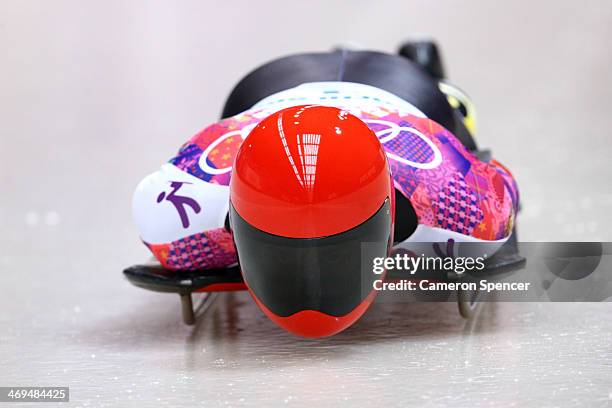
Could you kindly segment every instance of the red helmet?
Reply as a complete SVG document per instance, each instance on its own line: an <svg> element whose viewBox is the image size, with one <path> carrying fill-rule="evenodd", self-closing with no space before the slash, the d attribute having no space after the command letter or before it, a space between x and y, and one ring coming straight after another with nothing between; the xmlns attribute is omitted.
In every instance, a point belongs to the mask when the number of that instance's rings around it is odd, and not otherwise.
<svg viewBox="0 0 612 408"><path fill-rule="evenodd" d="M393 187L385 153L375 134L358 118L341 109L318 106L295 106L272 114L253 129L238 151L230 186L230 220L243 276L253 298L266 315L279 325L292 333L308 337L329 336L344 330L363 314L374 298L371 257L385 257L392 246L394 199ZM366 251L362 251L362 243L369 243Z"/></svg>

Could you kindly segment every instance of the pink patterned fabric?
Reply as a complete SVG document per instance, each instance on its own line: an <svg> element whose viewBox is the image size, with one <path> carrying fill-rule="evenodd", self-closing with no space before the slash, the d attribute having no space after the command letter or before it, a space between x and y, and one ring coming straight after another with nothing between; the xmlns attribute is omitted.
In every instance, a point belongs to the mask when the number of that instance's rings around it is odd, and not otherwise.
<svg viewBox="0 0 612 408"><path fill-rule="evenodd" d="M237 262L237 257L231 234L223 228L209 230L186 237L172 242L168 244L156 245L148 244L148 246L163 266L169 269L182 270L205 269L224 268Z"/></svg>

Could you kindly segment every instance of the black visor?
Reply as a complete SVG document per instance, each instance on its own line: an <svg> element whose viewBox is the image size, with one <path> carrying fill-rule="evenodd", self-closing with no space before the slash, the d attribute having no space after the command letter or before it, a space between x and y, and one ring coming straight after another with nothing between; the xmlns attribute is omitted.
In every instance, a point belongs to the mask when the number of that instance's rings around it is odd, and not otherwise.
<svg viewBox="0 0 612 408"><path fill-rule="evenodd" d="M374 257L386 257L390 247L391 220L389 199L386 199L380 209L369 219L352 229L335 235L318 238L288 238L270 234L253 227L240 216L230 204L230 219L243 277L253 293L271 312L281 317L286 317L303 310L315 310L337 317L344 316L360 304L368 294L363 288L372 288L372 284L376 277L371 271ZM371 273L363 274L362 266L367 267ZM368 243L366 252L361 250L364 243Z"/></svg>

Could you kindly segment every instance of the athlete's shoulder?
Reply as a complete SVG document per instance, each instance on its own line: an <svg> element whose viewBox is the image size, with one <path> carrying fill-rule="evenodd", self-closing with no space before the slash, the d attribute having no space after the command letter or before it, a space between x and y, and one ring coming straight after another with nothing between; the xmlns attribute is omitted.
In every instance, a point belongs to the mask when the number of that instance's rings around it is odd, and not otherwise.
<svg viewBox="0 0 612 408"><path fill-rule="evenodd" d="M238 151L239 146L249 133L262 118L262 109L253 109L229 118L222 119L206 127L189 139L169 162L181 170L203 181L220 185L228 186L233 162Z"/></svg>
<svg viewBox="0 0 612 408"><path fill-rule="evenodd" d="M486 240L498 240L507 238L512 228L514 215L518 209L518 191L516 183L509 171L495 160L483 161L470 151L449 131L431 119L417 117L410 115L389 115L380 118L362 119L375 131L387 154L389 165L396 187L411 203L418 217L420 224Z"/></svg>

